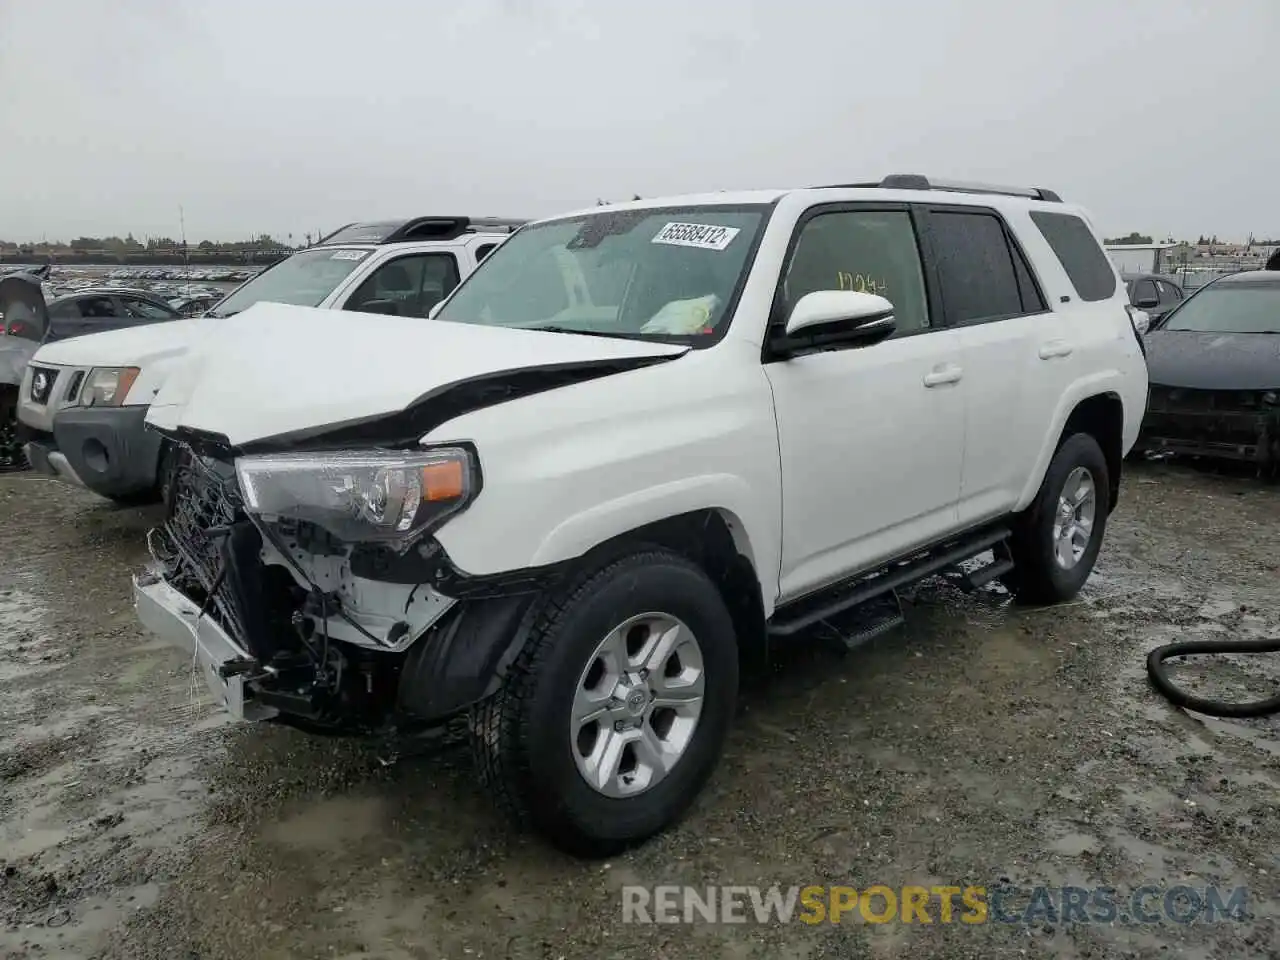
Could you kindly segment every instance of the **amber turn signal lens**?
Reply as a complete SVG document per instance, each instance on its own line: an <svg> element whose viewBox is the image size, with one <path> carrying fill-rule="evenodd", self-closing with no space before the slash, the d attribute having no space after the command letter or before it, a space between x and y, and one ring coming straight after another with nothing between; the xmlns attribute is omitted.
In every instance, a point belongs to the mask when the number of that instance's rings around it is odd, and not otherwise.
<svg viewBox="0 0 1280 960"><path fill-rule="evenodd" d="M464 495L466 488L465 464L459 460L447 460L426 465L421 468L421 473L423 488L422 497L425 502L436 502L457 499Z"/></svg>

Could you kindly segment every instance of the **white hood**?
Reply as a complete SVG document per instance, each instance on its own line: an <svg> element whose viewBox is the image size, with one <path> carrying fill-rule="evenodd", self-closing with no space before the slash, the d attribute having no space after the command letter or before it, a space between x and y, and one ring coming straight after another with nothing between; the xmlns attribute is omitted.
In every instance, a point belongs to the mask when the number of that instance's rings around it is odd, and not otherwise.
<svg viewBox="0 0 1280 960"><path fill-rule="evenodd" d="M151 363L181 354L196 340L205 327L199 317L146 324L75 337L48 344L40 348L35 358L36 362L64 366L87 367L96 366L105 367L132 366L145 368Z"/></svg>
<svg viewBox="0 0 1280 960"><path fill-rule="evenodd" d="M423 395L448 385L506 371L621 359L670 356L685 353L687 346L533 331L261 303L218 323L218 335L202 341L173 369L153 401L146 422L162 429L185 427L225 436L233 446L281 434L398 412Z"/></svg>

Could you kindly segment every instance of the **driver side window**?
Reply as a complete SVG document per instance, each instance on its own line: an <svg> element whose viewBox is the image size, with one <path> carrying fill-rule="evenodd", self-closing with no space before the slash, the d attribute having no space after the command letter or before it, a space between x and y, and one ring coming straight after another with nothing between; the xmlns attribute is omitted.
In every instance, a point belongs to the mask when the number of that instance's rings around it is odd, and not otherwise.
<svg viewBox="0 0 1280 960"><path fill-rule="evenodd" d="M812 292L828 290L848 290L875 294L887 298L892 304L898 331L913 332L929 327L928 309L922 270L914 228L910 215L904 211L865 211L826 212L813 217L802 228L784 279L784 303L787 314L802 297Z"/></svg>
<svg viewBox="0 0 1280 960"><path fill-rule="evenodd" d="M395 309L388 311L400 316L426 317L432 308L459 283L458 269L453 254L434 253L430 254L413 254L392 259L378 266L347 299L343 309L354 311L366 310L373 303L383 304L389 302Z"/></svg>
<svg viewBox="0 0 1280 960"><path fill-rule="evenodd" d="M162 321L174 319L173 314L164 310L158 306L137 298L127 297L121 297L120 301L127 315L133 318L152 321Z"/></svg>

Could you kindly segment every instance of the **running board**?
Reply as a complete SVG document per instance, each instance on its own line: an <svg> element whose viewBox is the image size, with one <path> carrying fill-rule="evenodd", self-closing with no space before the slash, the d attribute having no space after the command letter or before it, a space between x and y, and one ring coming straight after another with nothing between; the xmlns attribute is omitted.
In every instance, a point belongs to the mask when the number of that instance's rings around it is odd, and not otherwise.
<svg viewBox="0 0 1280 960"><path fill-rule="evenodd" d="M1011 531L1004 527L997 527L959 541L953 541L901 563L891 566L881 573L847 580L821 592L798 599L775 611L768 628L771 637L790 637L838 614L925 578L939 574L1008 540ZM975 571L975 577L984 574L986 569ZM992 567L1001 565L1004 561L998 559ZM992 577L1000 575L1005 570L998 570Z"/></svg>
<svg viewBox="0 0 1280 960"><path fill-rule="evenodd" d="M851 651L902 625L905 621L900 600L896 591L890 591L842 612L823 622L828 629L823 636L837 644L840 652Z"/></svg>
<svg viewBox="0 0 1280 960"><path fill-rule="evenodd" d="M992 562L969 572L957 570L949 577L962 591L973 592L1014 569L1015 564L1011 558L997 556Z"/></svg>

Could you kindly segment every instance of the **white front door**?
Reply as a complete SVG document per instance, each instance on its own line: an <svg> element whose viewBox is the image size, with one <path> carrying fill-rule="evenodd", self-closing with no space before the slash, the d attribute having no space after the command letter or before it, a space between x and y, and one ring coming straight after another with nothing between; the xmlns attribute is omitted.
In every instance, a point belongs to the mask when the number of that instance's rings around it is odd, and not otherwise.
<svg viewBox="0 0 1280 960"><path fill-rule="evenodd" d="M881 563L954 531L964 446L964 393L966 386L960 331L933 326L912 217L905 207L844 206L815 208L797 228L800 232L785 273L777 321L805 294L820 289L858 289L886 296L894 305L898 332L885 342L767 362L765 368L773 390L781 457L783 516L780 598L785 601Z"/></svg>

